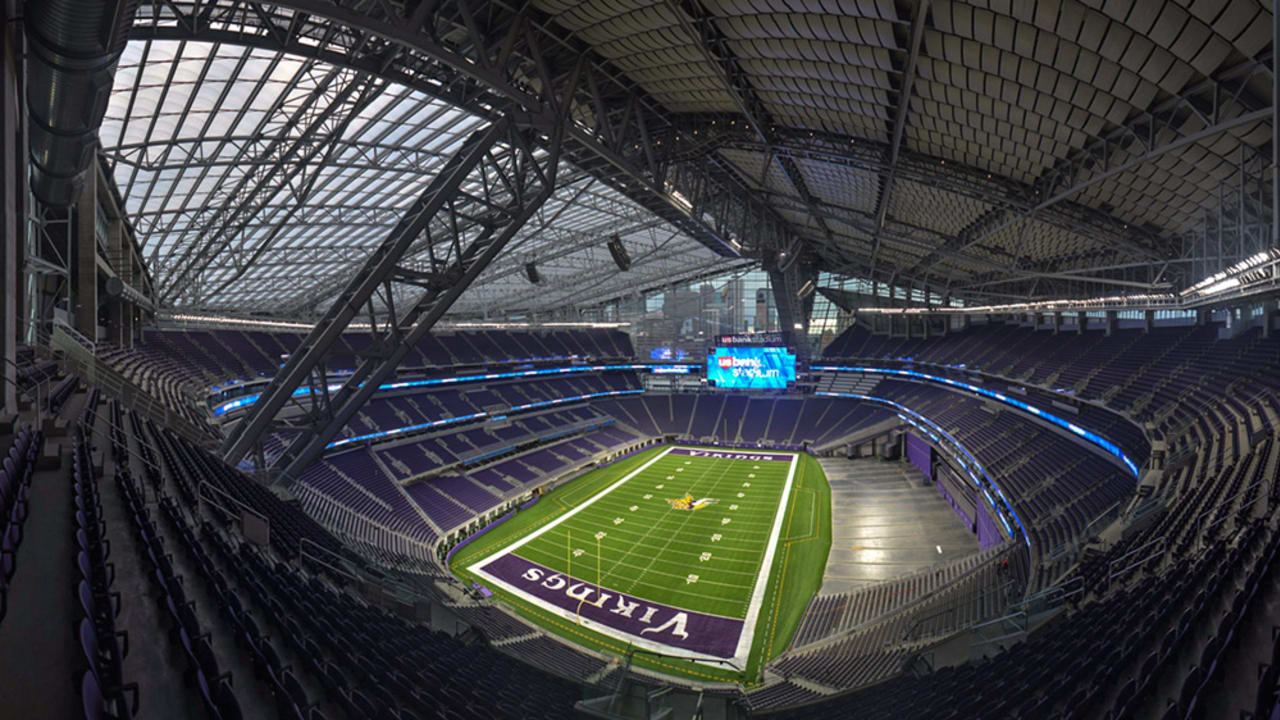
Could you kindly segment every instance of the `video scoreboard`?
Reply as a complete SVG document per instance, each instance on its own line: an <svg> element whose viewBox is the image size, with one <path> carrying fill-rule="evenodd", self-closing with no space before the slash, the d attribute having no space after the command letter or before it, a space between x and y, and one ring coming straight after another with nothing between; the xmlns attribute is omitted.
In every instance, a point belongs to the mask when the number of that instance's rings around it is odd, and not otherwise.
<svg viewBox="0 0 1280 720"><path fill-rule="evenodd" d="M783 389L796 380L796 358L794 353L784 345L785 339L780 333L759 334L721 337L719 346L713 347L707 356L706 380L716 387L730 389ZM759 335L770 335L766 339Z"/></svg>

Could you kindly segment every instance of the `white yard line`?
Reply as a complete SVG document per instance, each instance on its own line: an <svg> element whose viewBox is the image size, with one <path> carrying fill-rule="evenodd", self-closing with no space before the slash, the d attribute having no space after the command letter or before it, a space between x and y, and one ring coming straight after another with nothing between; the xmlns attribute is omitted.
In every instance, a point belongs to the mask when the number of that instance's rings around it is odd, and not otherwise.
<svg viewBox="0 0 1280 720"><path fill-rule="evenodd" d="M643 577L670 547L672 539L681 532L686 524L694 517L695 513L686 511L677 528L673 529L663 528L663 530L669 533L667 540L659 551L653 554L645 568L632 580L627 591L629 595L636 584L640 584ZM639 543L633 543L621 559L625 560L654 530L659 528L660 522L654 522ZM724 478L728 468L733 467L731 462L722 469L708 492L714 493ZM688 485L689 488L695 487L705 479L713 465L708 465L706 469L694 483ZM674 512L673 506L669 506L660 520L665 520L669 513ZM699 490L695 496L700 495L704 492ZM612 568L609 575L613 574ZM687 492L692 492L691 488Z"/></svg>
<svg viewBox="0 0 1280 720"><path fill-rule="evenodd" d="M472 571L501 555L515 551L532 540L553 529L633 478L667 455L675 447L669 447L614 483L608 486L584 502L578 505L543 527L512 544L502 548L478 562L471 565L468 570Z"/></svg>
<svg viewBox="0 0 1280 720"><path fill-rule="evenodd" d="M790 497L799 455L792 454L791 461L765 554L747 612L744 626L734 659L745 667L752 645L759 614L765 593L783 523Z"/></svg>
<svg viewBox="0 0 1280 720"><path fill-rule="evenodd" d="M578 623L598 633L642 648L659 652L671 652L675 648L670 645L642 639L628 633L597 623L581 620L575 613L551 604L484 571L482 567L502 555L513 552L534 539L551 530L629 481L675 449L682 446L670 446L625 476L540 529L468 566L467 570L492 584L533 605L569 621ZM731 660L741 668L745 668L752 647L759 614L764 597L792 487L799 456L794 453L773 452L774 455L790 454L790 465L778 505L764 557L759 570L735 653ZM703 654L680 650L689 657L714 665L722 659Z"/></svg>

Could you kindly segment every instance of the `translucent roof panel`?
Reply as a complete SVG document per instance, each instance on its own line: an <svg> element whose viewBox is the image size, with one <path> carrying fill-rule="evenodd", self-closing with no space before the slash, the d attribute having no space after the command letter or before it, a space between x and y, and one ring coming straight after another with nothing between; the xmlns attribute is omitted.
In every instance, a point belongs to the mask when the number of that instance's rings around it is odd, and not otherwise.
<svg viewBox="0 0 1280 720"><path fill-rule="evenodd" d="M237 312L287 312L328 302L465 139L486 122L420 92L317 60L235 45L149 40L131 42L124 52L100 136L165 306ZM561 168L557 190L455 308L470 314L551 309L559 303L620 295L676 271L671 262L688 262L695 271L716 261L711 253L611 189L568 166ZM550 283L573 280L584 272L604 273L589 293L532 292L523 272L526 263L537 262ZM631 273L618 273L603 245L616 232L633 248L636 266Z"/></svg>

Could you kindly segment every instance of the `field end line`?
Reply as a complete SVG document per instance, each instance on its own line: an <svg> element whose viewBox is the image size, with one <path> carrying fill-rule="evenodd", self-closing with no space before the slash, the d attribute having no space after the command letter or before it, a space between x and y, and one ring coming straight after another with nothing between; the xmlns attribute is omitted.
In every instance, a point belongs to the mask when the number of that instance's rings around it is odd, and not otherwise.
<svg viewBox="0 0 1280 720"><path fill-rule="evenodd" d="M502 547L492 554L469 566L469 570L474 570L505 553L513 553L525 544L549 531L625 483L664 457L672 450L674 446L669 446L645 463L614 483L605 488L584 502L571 509L552 522L512 544Z"/></svg>

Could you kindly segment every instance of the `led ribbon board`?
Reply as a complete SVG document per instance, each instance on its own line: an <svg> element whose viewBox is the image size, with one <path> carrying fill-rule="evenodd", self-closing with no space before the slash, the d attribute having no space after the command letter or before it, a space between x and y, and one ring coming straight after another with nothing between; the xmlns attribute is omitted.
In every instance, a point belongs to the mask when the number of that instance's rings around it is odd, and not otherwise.
<svg viewBox="0 0 1280 720"><path fill-rule="evenodd" d="M810 368L815 371L855 372L873 374L908 377L939 383L966 390L1020 409L1067 430L1100 448L1121 461L1135 478L1139 478L1141 473L1137 465L1114 443L1065 419L1001 393L960 381L909 370L843 366L825 366L815 365Z"/></svg>
<svg viewBox="0 0 1280 720"><path fill-rule="evenodd" d="M547 407L596 398L603 397L635 395L644 393L643 389L612 391L565 397L513 406L504 410L492 413L481 412L441 419L425 423L401 427L390 430L345 438L329 443L326 449L423 430L450 425L472 420L489 419L503 419L510 413L543 407Z"/></svg>
<svg viewBox="0 0 1280 720"><path fill-rule="evenodd" d="M783 347L717 347L707 358L706 378L718 387L725 388L760 389L780 389L795 381L795 355Z"/></svg>
<svg viewBox="0 0 1280 720"><path fill-rule="evenodd" d="M512 371L393 382L379 386L379 391L396 390L410 388L440 386L505 379L540 376L548 376L619 370L634 370L645 371L655 374L691 374L697 366L691 365L680 365L619 364L617 365L587 365L519 371ZM259 399L259 393L236 398L214 406L212 411L215 416L220 416L232 411L251 405ZM292 393L294 397L309 395L311 389L307 387L300 387ZM336 393L342 386L338 384L331 384L328 389L332 393Z"/></svg>

